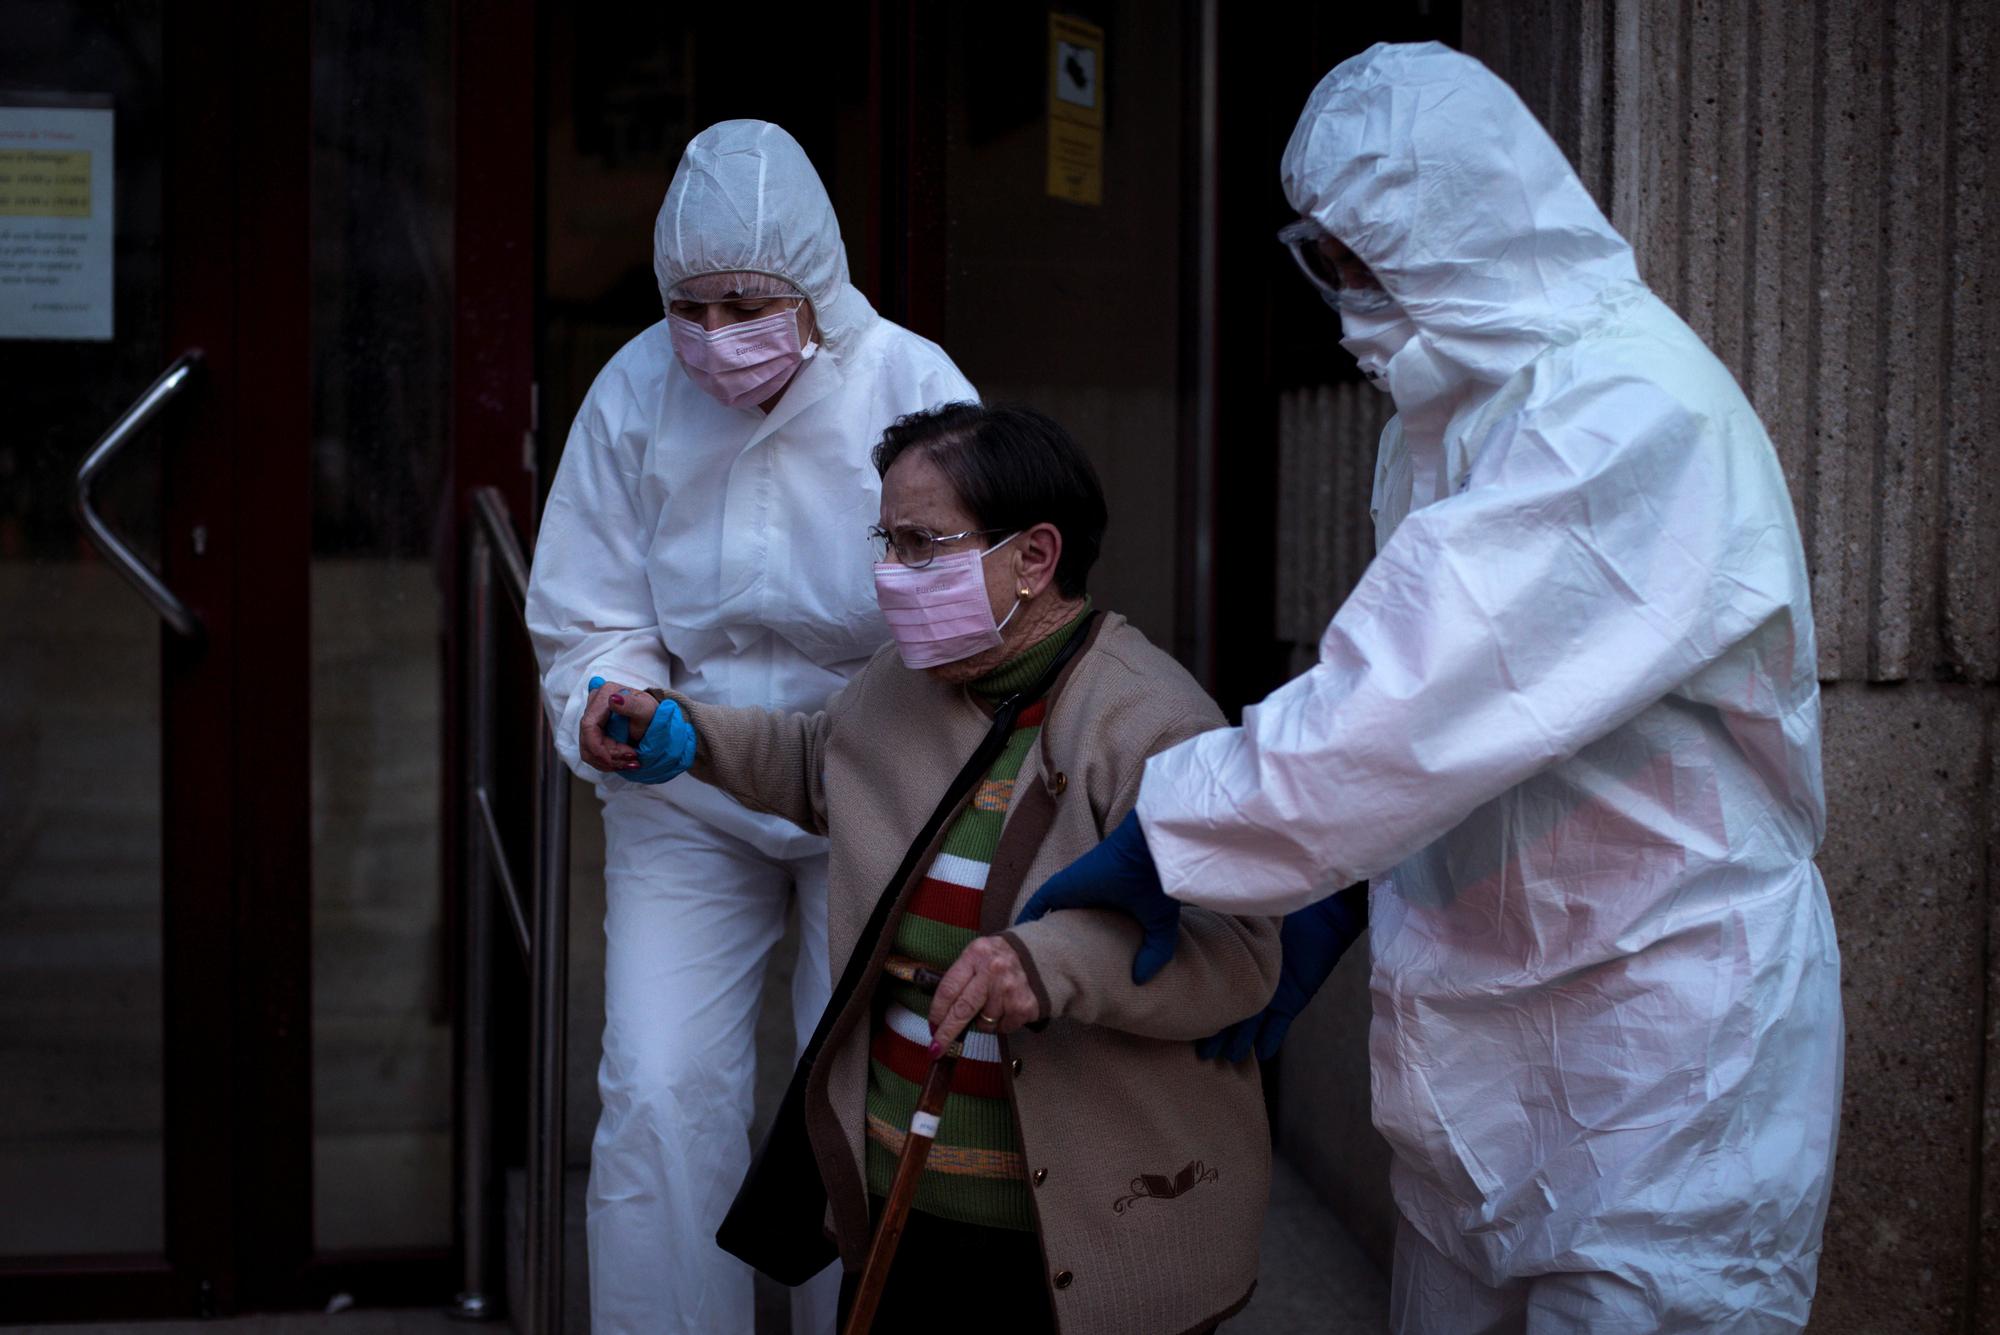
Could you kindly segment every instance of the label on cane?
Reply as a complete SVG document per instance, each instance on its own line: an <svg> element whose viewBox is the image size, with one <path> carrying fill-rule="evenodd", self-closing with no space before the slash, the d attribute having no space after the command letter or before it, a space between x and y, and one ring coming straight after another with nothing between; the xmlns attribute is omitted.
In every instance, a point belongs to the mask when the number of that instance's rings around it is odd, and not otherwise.
<svg viewBox="0 0 2000 1335"><path fill-rule="evenodd" d="M913 1116L910 1128L910 1134L934 1140L939 1130L940 1120L938 1115L921 1111L917 1111Z"/></svg>

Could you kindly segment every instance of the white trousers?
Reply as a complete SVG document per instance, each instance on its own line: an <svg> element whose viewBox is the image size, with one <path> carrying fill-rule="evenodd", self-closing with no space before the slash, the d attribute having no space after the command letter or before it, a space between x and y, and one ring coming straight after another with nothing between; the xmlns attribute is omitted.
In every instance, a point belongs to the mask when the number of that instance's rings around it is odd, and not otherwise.
<svg viewBox="0 0 2000 1335"><path fill-rule="evenodd" d="M1605 1270L1529 1275L1498 1287L1488 1284L1436 1249L1407 1219L1399 1219L1392 1266L1390 1328L1394 1335L1642 1335L1723 1331L1746 1335L1774 1335L1802 1330L1801 1322L1787 1313L1803 1311L1811 1296L1795 1294L1783 1276L1773 1277L1770 1301L1762 1302L1739 1273L1728 1284L1740 1297L1725 1315L1719 1314L1714 1299L1719 1286L1705 1281L1698 1263L1676 1273L1671 1247L1663 1244L1662 1273L1644 1275L1645 1286Z"/></svg>
<svg viewBox="0 0 2000 1335"><path fill-rule="evenodd" d="M792 1019L798 1049L809 1039L830 994L827 956L825 843L790 826L738 810L707 819L650 793L626 792L606 796L606 1022L599 1082L603 1110L593 1143L587 1217L592 1325L595 1335L750 1335L754 1327L753 1271L717 1246L713 1237L750 1162L757 1017L765 967L796 902L803 936L792 988ZM792 1292L793 1335L832 1335L840 1271L834 1267Z"/></svg>

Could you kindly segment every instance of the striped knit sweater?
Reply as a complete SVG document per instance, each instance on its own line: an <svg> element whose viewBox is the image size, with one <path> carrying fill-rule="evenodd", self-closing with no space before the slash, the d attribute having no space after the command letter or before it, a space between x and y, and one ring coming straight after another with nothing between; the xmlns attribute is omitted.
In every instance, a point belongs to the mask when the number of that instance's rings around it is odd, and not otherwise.
<svg viewBox="0 0 2000 1335"><path fill-rule="evenodd" d="M1022 1230L1034 1228L1023 1160L1001 1070L999 1040L993 1035L968 1029L913 1208L964 1223ZM899 921L892 955L942 973L978 934L986 878L1006 820L1015 778L1039 733L1046 707L1039 701L1021 712L1002 752L946 834L937 855ZM869 1192L886 1197L928 1066L930 993L892 976L883 983L888 1004L873 1036L867 1104L867 1164ZM970 687L979 696L995 702L1035 682L1089 613L1088 603L1078 618Z"/></svg>

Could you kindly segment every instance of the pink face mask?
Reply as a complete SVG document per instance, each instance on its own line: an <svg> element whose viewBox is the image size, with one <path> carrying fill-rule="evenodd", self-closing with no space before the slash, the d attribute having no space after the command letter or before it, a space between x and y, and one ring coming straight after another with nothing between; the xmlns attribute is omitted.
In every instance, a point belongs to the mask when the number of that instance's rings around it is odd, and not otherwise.
<svg viewBox="0 0 2000 1335"><path fill-rule="evenodd" d="M817 351L817 343L801 348L796 310L791 309L709 331L693 321L671 313L668 317L672 344L678 358L695 385L723 404L731 408L760 403L778 391L801 364Z"/></svg>
<svg viewBox="0 0 2000 1335"><path fill-rule="evenodd" d="M1001 644L1001 631L1019 607L1018 598L1005 619L995 624L983 576L983 557L1012 541L1016 533L982 552L968 551L938 557L918 570L895 562L876 563L873 569L879 606L897 644L902 662L911 669L921 670L967 659Z"/></svg>

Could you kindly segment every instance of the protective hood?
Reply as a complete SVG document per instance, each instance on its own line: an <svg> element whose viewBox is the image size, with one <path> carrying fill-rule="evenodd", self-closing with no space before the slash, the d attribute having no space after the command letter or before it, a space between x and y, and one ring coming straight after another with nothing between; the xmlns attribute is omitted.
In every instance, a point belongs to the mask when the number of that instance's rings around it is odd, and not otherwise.
<svg viewBox="0 0 2000 1335"><path fill-rule="evenodd" d="M1361 258L1417 326L1421 336L1401 355L1433 364L1406 378L1432 396L1462 394L1468 380L1497 385L1551 344L1571 339L1614 296L1640 283L1629 245L1607 222L1552 140L1510 87L1475 59L1436 43L1377 45L1333 69L1312 93L1282 158L1281 175L1287 198L1298 213L1312 218ZM1392 377L1399 408L1412 409Z"/></svg>
<svg viewBox="0 0 2000 1335"><path fill-rule="evenodd" d="M806 153L792 136L775 124L754 120L733 120L716 123L698 134L685 150L657 218L654 243L655 269L663 300L675 284L703 274L744 271L775 275L798 287L810 300L821 338L831 350L865 331L878 317L866 298L850 284L847 258L831 200Z"/></svg>

